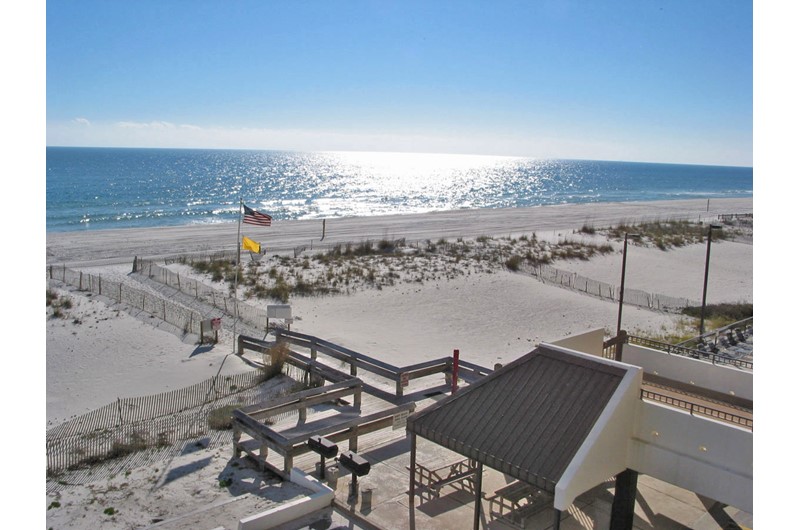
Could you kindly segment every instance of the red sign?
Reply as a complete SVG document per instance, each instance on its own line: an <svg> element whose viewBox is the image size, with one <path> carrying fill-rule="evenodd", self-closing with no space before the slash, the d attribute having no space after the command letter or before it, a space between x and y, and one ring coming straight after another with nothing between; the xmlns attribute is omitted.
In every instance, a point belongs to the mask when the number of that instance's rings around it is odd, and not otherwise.
<svg viewBox="0 0 800 530"><path fill-rule="evenodd" d="M222 321L221 323L221 318L214 318L212 319L211 320L211 326L212 330L217 331L221 330Z"/></svg>

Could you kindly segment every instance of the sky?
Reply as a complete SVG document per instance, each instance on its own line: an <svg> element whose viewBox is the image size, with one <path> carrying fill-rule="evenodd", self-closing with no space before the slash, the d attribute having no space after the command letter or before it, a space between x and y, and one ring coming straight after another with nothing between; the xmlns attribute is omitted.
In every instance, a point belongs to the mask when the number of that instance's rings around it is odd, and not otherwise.
<svg viewBox="0 0 800 530"><path fill-rule="evenodd" d="M489 1L216 1L138 0L134 2L50 1L46 6L46 145L426 152L753 166L753 4L739 0Z"/></svg>

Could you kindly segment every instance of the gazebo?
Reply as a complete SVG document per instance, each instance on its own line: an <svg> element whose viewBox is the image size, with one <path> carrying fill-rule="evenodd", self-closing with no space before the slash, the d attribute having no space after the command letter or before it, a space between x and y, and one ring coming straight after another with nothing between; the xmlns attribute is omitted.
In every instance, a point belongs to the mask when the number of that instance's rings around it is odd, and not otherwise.
<svg viewBox="0 0 800 530"><path fill-rule="evenodd" d="M478 528L481 512L483 465L517 479L521 484L552 496L555 529L559 527L561 512L571 505L577 496L613 476L626 473L626 447L632 431L643 371L637 367L577 352L556 345L542 344L531 352L471 385L408 418L407 431L411 439L409 525L415 527L415 501L416 437L420 436L474 461L475 507L474 529ZM614 510L618 510L617 497L628 498L621 509L632 513L636 484L632 482L633 492L621 487L618 479Z"/></svg>

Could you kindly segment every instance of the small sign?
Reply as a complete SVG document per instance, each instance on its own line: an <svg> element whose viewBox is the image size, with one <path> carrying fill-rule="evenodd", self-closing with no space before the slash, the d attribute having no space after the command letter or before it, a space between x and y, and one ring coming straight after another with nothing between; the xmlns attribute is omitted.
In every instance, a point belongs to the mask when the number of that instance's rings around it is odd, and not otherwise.
<svg viewBox="0 0 800 530"><path fill-rule="evenodd" d="M404 372L400 374L400 382L402 387L407 387L409 384L409 374L406 372Z"/></svg>
<svg viewBox="0 0 800 530"><path fill-rule="evenodd" d="M222 319L220 318L212 318L211 321L211 329L214 331L218 331L221 329L222 325Z"/></svg>
<svg viewBox="0 0 800 530"><path fill-rule="evenodd" d="M290 305L267 305L267 318L286 319L292 319L292 311Z"/></svg>
<svg viewBox="0 0 800 530"><path fill-rule="evenodd" d="M393 415L393 421L392 430L398 430L406 426L408 416L410 415L409 411L402 411L397 414Z"/></svg>

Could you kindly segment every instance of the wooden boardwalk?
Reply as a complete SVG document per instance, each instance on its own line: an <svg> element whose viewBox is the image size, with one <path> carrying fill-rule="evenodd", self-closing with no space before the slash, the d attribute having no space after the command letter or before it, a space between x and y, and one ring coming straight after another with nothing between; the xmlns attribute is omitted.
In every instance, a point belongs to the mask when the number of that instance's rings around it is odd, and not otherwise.
<svg viewBox="0 0 800 530"><path fill-rule="evenodd" d="M365 436L380 431L393 431L404 437L406 424L405 419L417 406L413 401L397 405L372 394L361 394L361 381L354 378L350 383L344 382L295 394L295 400L290 403L290 397L277 401L275 405L268 408L253 406L234 411L234 456L238 457L243 451L262 467L286 478L296 464L295 459L310 453L318 461L318 456L310 451L307 442L311 436L319 435L339 445L339 453L348 450L358 452L364 447L361 441ZM279 411L280 418L272 421L272 411ZM341 398L341 394L348 391L354 394L347 399Z"/></svg>

